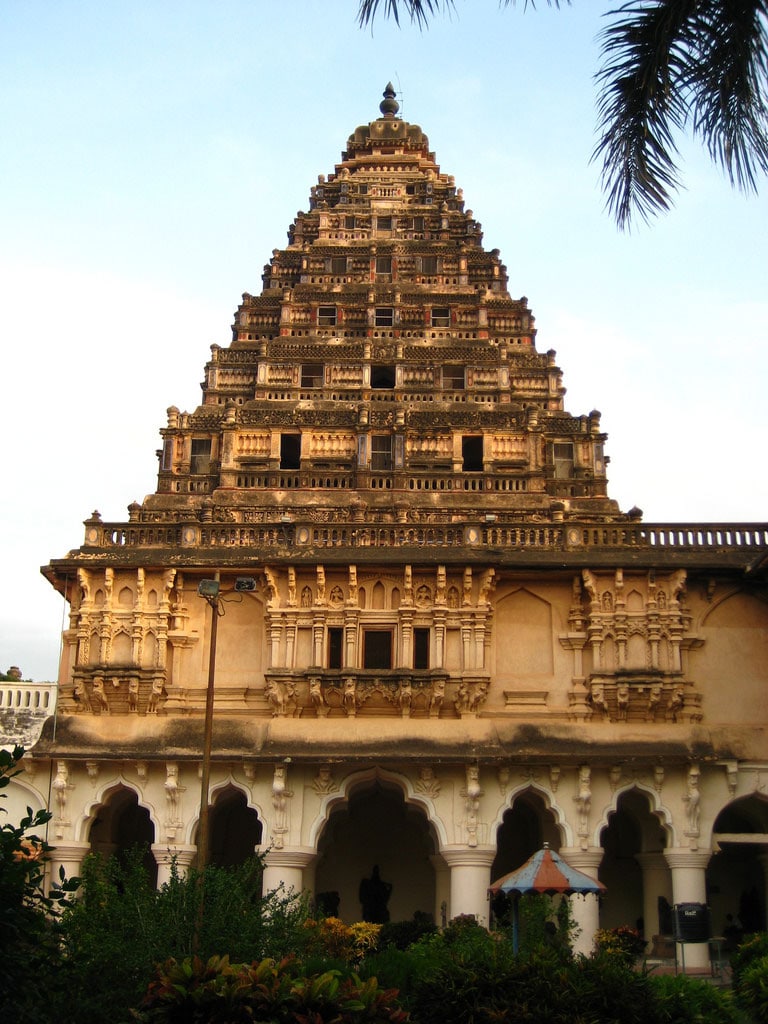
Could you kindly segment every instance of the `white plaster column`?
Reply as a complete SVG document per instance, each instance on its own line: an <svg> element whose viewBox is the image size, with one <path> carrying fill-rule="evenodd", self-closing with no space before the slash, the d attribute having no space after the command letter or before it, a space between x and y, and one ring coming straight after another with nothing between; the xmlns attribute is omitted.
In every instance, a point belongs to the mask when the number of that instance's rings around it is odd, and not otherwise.
<svg viewBox="0 0 768 1024"><path fill-rule="evenodd" d="M655 935L660 934L660 925L658 911L658 900L662 896L672 905L672 880L670 872L670 867L663 853L662 851L639 853L634 858L641 867L643 882L643 909L644 931L646 942L650 943Z"/></svg>
<svg viewBox="0 0 768 1024"><path fill-rule="evenodd" d="M671 869L672 883L673 905L684 903L693 903L706 904L705 871L711 855L709 851L705 852L679 849L664 850L664 855ZM709 968L709 950L707 941L700 943L686 943L684 952L686 969L700 970ZM682 950L678 949L678 956L682 961Z"/></svg>
<svg viewBox="0 0 768 1024"><path fill-rule="evenodd" d="M450 871L443 857L439 854L429 856L434 870L435 880L435 893L434 922L439 928L448 922L448 909L450 898Z"/></svg>
<svg viewBox="0 0 768 1024"><path fill-rule="evenodd" d="M468 848L464 846L442 848L441 853L450 870L450 894L448 912L448 921L460 915L473 915L481 925L487 927L489 922L488 888L490 884L490 869L496 854L496 847L480 847Z"/></svg>
<svg viewBox="0 0 768 1024"><path fill-rule="evenodd" d="M299 897L306 887L304 881L304 871L316 858L316 851L309 847L296 847L298 848L267 849L264 860L263 890L265 894L282 886L287 893L292 890L295 896Z"/></svg>
<svg viewBox="0 0 768 1024"><path fill-rule="evenodd" d="M49 877L51 885L58 885L60 881L60 868L64 867L65 877L70 878L80 875L82 862L87 853L91 852L90 842L65 841L56 843L51 849L48 864Z"/></svg>
<svg viewBox="0 0 768 1024"><path fill-rule="evenodd" d="M577 929L571 945L574 953L588 956L593 952L595 934L599 927L599 897L594 894L569 896L572 919ZM563 847L558 851L560 855L568 864L592 878L597 879L599 867L605 852L599 847L591 847L586 850L579 848Z"/></svg>
<svg viewBox="0 0 768 1024"><path fill-rule="evenodd" d="M160 843L153 843L150 848L157 865L157 888L159 889L171 880L171 865L175 859L178 876L183 879L188 873L189 869L195 858L197 853L196 845Z"/></svg>

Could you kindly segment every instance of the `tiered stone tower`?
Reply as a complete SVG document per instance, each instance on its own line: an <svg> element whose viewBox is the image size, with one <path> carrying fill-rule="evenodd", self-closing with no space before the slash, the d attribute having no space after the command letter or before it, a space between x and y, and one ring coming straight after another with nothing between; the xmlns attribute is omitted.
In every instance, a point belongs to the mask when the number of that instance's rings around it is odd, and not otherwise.
<svg viewBox="0 0 768 1024"><path fill-rule="evenodd" d="M244 800L269 851L269 880L341 893L342 916L354 920L360 857L372 857L394 881L398 915L486 913L485 891L491 872L513 869L545 838L584 868L603 871L617 924L645 916L649 935L660 927L656 902L702 898L713 834L768 832L768 816L755 796L765 755L765 525L649 525L608 498L600 413L570 414L554 352L538 353L534 319L526 298L512 298L499 252L483 249L481 229L451 176L441 172L422 129L400 119L393 88L387 85L379 118L353 131L339 165L312 187L308 211L296 214L286 248L273 250L259 295L244 294L228 347L212 346L200 406L191 413L168 409L156 492L130 508L127 523L87 519L84 545L43 570L72 606L60 671L58 726L36 746L36 756L53 762L57 841L70 867L89 846L111 849L142 812L162 875L170 855L193 856L211 630L208 604L196 594L202 579L219 581L223 619L215 659L214 804ZM738 904L737 884L719 879L723 914ZM621 866L628 857L641 866L633 883ZM587 945L597 921L596 907L584 924ZM746 799L746 817L722 808ZM219 847L236 840L220 824Z"/></svg>

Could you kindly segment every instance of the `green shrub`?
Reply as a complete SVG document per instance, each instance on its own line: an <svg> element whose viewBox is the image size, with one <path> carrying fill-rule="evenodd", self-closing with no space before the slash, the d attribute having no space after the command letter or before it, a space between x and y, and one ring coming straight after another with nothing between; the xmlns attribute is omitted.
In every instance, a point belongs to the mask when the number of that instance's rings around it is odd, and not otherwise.
<svg viewBox="0 0 768 1024"><path fill-rule="evenodd" d="M768 1024L768 955L753 959L740 975L737 996L740 1005L746 1009L756 1024Z"/></svg>
<svg viewBox="0 0 768 1024"><path fill-rule="evenodd" d="M680 974L676 976L650 975L648 979L652 991L656 1009L654 1020L663 1024L736 1024L740 1020L730 992L714 986L707 982Z"/></svg>
<svg viewBox="0 0 768 1024"><path fill-rule="evenodd" d="M47 1003L57 1024L103 1024L105 1005L110 1007L113 1022L127 1020L129 1007L135 1006L146 991L156 965L171 956L180 959L191 957L201 892L204 900L197 950L203 958L225 954L244 962L303 950L308 938L302 927L307 912L303 903L280 891L261 896L262 862L258 857L241 866L227 869L211 866L205 869L201 889L200 876L193 872L186 879L173 870L170 881L157 890L152 887L143 864L143 851L138 849L120 863L114 858L87 857L83 866L82 898L65 912L62 919L63 959L46 977Z"/></svg>
<svg viewBox="0 0 768 1024"><path fill-rule="evenodd" d="M60 959L58 928L61 911L79 884L77 879L66 880L62 874L49 893L45 893L45 867L51 847L33 830L41 828L52 818L49 811L33 812L30 807L18 826L7 822L0 827L0 1019L17 1023L39 1020L40 980ZM21 770L18 766L24 753L23 747L16 747L11 751L0 749L0 789L4 789Z"/></svg>
<svg viewBox="0 0 768 1024"><path fill-rule="evenodd" d="M646 943L637 930L626 925L622 925L611 929L599 929L595 936L595 949L598 956L618 958L630 966L641 956L645 949Z"/></svg>
<svg viewBox="0 0 768 1024"><path fill-rule="evenodd" d="M396 993L380 989L375 979L361 980L354 974L344 978L334 969L311 977L303 974L296 960L288 958L278 962L269 958L251 965L230 963L227 957L213 957L206 964L198 958L167 962L159 971L140 1007L133 1015L138 1024L236 1024L248 1022L268 1022L272 1024L385 1024L400 1024L407 1017L396 1002Z"/></svg>
<svg viewBox="0 0 768 1024"><path fill-rule="evenodd" d="M412 920L386 923L382 926L379 938L379 947L383 949L390 944L400 950L404 950L423 937L437 932L437 928L430 915L420 912L416 912Z"/></svg>
<svg viewBox="0 0 768 1024"><path fill-rule="evenodd" d="M738 989L742 972L748 968L754 961L768 955L768 933L762 932L746 936L731 957L730 962L732 970L732 979L734 988Z"/></svg>

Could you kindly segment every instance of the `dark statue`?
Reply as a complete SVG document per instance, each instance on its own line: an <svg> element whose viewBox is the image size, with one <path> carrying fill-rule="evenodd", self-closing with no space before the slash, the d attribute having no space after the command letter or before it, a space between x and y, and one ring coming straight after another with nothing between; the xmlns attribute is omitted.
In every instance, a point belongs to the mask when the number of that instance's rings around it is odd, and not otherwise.
<svg viewBox="0 0 768 1024"><path fill-rule="evenodd" d="M379 873L379 865L374 865L371 878L363 878L360 884L359 897L362 909L362 919L366 922L382 924L387 923L390 918L388 904L392 890L392 884L382 880Z"/></svg>

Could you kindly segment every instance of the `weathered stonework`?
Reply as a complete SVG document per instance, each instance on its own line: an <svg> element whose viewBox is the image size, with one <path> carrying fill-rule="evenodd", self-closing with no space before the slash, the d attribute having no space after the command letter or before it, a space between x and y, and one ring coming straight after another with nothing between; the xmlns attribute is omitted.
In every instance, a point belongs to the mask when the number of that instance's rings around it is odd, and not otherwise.
<svg viewBox="0 0 768 1024"><path fill-rule="evenodd" d="M39 780L52 773L56 838L68 866L88 848L113 849L121 820L152 845L162 880L172 851L188 864L195 848L211 613L196 591L200 580L219 577L223 601L216 656L212 836L215 858L232 861L259 842L269 847L267 881L339 893L341 916L358 919L357 885L375 862L393 885L392 918L430 911L438 921L466 912L488 919L485 889L492 876L514 868L546 840L609 886L599 919L606 925L644 921L648 937L662 930L658 899L711 901L715 924L750 903L763 926L768 810L766 524L645 525L638 509L623 513L609 496L600 413L570 414L554 352L537 352L535 321L526 298L511 298L500 253L483 249L481 228L451 176L440 171L422 129L399 119L389 86L379 118L356 129L332 175L320 176L283 249L273 250L259 295L243 294L228 347L213 346L197 410L168 409L156 489L119 524L90 515L82 546L42 570L71 605L59 680L58 721L34 748ZM582 946L587 949L599 918L596 906L584 905ZM255 591L235 590L238 577L255 578Z"/></svg>

